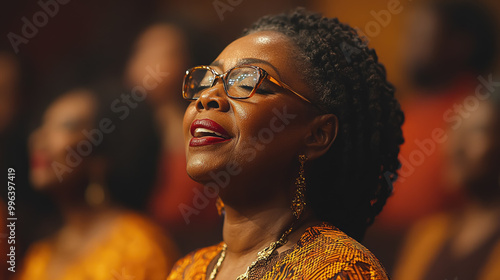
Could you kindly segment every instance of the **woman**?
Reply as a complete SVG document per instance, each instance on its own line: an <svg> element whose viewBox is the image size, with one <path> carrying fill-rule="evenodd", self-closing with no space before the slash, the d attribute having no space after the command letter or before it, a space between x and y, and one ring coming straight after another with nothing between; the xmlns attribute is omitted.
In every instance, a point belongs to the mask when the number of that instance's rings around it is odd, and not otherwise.
<svg viewBox="0 0 500 280"><path fill-rule="evenodd" d="M125 124L130 125L138 120L139 108L123 121L106 112L110 111L109 104L101 102L101 96L88 89L72 89L53 101L45 112L41 124L30 136L30 157L31 161L30 182L35 189L50 196L58 207L63 218L63 224L55 233L30 247L17 279L100 279L104 280L131 277L135 279L164 279L176 257L175 250L170 241L162 235L160 230L144 217L125 208L127 206L138 206L147 198L148 176L154 177L140 166L153 171L155 166L153 142L140 138L146 134L147 129L139 130L129 126L122 129ZM123 166L112 151L118 151L128 157L136 152L146 155L134 169L122 170ZM131 143L132 139L140 139L141 147L126 147L124 143ZM142 176L140 183L133 181L131 174ZM122 133L131 129L136 135ZM132 190L135 195L130 197ZM119 176L113 176L120 171ZM122 137L119 141L115 137Z"/></svg>
<svg viewBox="0 0 500 280"><path fill-rule="evenodd" d="M192 100L184 116L184 134L186 141L187 171L191 178L205 185L204 196L218 194L224 206L223 243L193 252L176 263L168 279L388 279L384 269L375 257L355 239L361 240L366 229L381 210L391 192L391 182L399 165L397 157L402 139L401 127L403 115L395 98L393 86L387 82L384 67L378 63L376 53L367 47L352 28L333 19L299 9L291 13L265 17L256 22L243 36L227 46L210 66L196 67L187 71L183 92L184 99ZM193 206L192 213L201 210L198 204Z"/></svg>
<svg viewBox="0 0 500 280"><path fill-rule="evenodd" d="M460 208L437 214L423 220L416 224L410 231L395 271L396 279L420 280L425 279L476 279L481 280L500 279L500 121L500 92L481 94L490 97L484 101L475 100L476 104L475 109L466 111L469 117L454 121L453 125L448 134L447 149L448 162L447 167L447 177L450 185L459 186L465 195L465 204Z"/></svg>
<svg viewBox="0 0 500 280"><path fill-rule="evenodd" d="M156 81L147 81L153 84L148 89L146 101L151 107L154 117L154 121L161 137L160 161L157 169L158 173L151 198L150 209L155 219L174 236L177 245L186 253L205 244L196 234L202 229L205 233L204 242L208 239L214 241L219 240L220 228L215 207L186 221L179 210L178 205L192 202L193 189L202 191L203 186L190 179L185 172L185 159L183 134L179 133L182 129L182 120L187 104L183 98L178 93L183 81L184 69L203 63L209 63L217 53L213 51L207 42L212 42L209 36L200 32L183 21L177 19L173 20L162 19L154 22L146 27L137 38L126 68L125 82L130 89L143 84L146 77L151 75L151 70L169 74Z"/></svg>

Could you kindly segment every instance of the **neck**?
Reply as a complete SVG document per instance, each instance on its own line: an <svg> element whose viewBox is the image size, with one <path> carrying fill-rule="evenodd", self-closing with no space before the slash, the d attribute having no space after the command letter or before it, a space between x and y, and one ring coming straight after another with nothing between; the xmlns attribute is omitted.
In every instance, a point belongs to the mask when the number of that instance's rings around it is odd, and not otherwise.
<svg viewBox="0 0 500 280"><path fill-rule="evenodd" d="M97 207L93 207L87 204L84 198L85 196L83 192L78 192L76 193L63 193L56 195L55 199L59 209L62 215L65 226L74 228L78 228L83 229L91 225L97 216L105 212L110 209L110 206L105 202L101 205Z"/></svg>
<svg viewBox="0 0 500 280"><path fill-rule="evenodd" d="M258 251L266 247L271 243L278 240L281 236L291 224L293 219L290 209L279 207L246 214L225 205L225 217L223 229L223 238L227 246L228 251L238 255L244 255L251 252Z"/></svg>
<svg viewBox="0 0 500 280"><path fill-rule="evenodd" d="M223 229L223 239L227 246L227 252L234 256L254 255L274 242L280 239L284 232L288 230L293 225L293 230L287 237L288 243L280 249L284 250L290 248L301 236L306 227L318 222L310 213L310 211L305 211L300 219L296 221L290 208L290 203L286 198L289 196L280 196L286 199L275 199L251 209L241 209L225 204L225 215Z"/></svg>

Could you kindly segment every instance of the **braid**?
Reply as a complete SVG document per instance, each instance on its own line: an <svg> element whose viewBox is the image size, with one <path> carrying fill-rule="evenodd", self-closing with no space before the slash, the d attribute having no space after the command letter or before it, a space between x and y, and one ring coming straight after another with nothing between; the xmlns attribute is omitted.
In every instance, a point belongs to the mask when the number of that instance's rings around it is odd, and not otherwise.
<svg viewBox="0 0 500 280"><path fill-rule="evenodd" d="M368 48L367 43L357 34L356 30L345 24L339 22L337 18L328 18L299 8L289 13L263 17L243 33L247 34L260 31L276 31L284 34L298 47L306 83L310 85L315 93L315 101L328 112L336 115L339 120L339 129L337 138L328 152L323 156L311 163L309 168L307 198L312 209L319 218L330 222L355 238L362 239L367 228L381 211L392 191L392 183L397 177L399 147L404 141L401 128L404 118L398 102L394 96L395 89L387 80L385 67L378 62L378 57L373 49Z"/></svg>

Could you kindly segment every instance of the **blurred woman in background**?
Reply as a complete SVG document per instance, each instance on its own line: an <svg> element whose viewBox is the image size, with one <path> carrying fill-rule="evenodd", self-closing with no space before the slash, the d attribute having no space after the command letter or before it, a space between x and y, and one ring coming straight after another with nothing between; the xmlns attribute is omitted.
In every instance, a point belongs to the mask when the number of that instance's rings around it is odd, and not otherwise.
<svg viewBox="0 0 500 280"><path fill-rule="evenodd" d="M449 130L447 146L448 164L448 177L451 185L460 186L466 197L466 204L460 209L435 215L416 224L409 233L407 240L394 275L396 279L414 280L467 279L489 280L500 279L500 95L497 91L484 101L475 100L478 104L473 111L466 112L471 116L462 119L460 124Z"/></svg>
<svg viewBox="0 0 500 280"><path fill-rule="evenodd" d="M182 251L186 253L199 247L215 242L220 233L219 219L214 207L197 215L184 216L179 207L181 204L192 206L195 191L202 191L202 185L190 179L185 170L185 159L184 144L182 132L182 120L187 104L179 94L185 70L195 65L208 63L216 55L214 44L208 33L203 33L191 25L180 19L162 19L154 22L146 27L137 38L127 64L125 75L125 82L128 88L144 84L146 77L153 75L148 88L146 101L152 108L156 126L159 132L161 140L160 162L157 168L158 172L149 208L154 218L172 234ZM200 232L203 232L203 238L200 238Z"/></svg>
<svg viewBox="0 0 500 280"><path fill-rule="evenodd" d="M30 135L29 144L31 164L30 179L33 188L50 196L58 207L63 217L63 225L55 233L31 246L23 263L18 279L95 279L122 279L127 276L137 280L144 279L164 279L176 257L176 251L169 239L162 235L160 230L138 213L126 209L127 206L144 206L156 161L155 155L157 146L146 132L149 127L147 122L139 122L142 129L132 125L137 119L138 112L134 112L126 120L121 120L110 114L109 103L103 101L103 95L89 89L82 88L68 91L50 104L43 116L41 125ZM144 156L133 161L130 156L138 153ZM124 144L133 143L134 139L141 144L133 146Z"/></svg>

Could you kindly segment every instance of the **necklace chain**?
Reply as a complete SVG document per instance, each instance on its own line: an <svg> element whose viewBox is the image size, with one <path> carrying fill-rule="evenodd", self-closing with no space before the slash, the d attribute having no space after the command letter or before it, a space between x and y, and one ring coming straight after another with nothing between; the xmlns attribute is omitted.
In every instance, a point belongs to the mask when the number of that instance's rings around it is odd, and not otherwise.
<svg viewBox="0 0 500 280"><path fill-rule="evenodd" d="M250 264L247 268L245 272L236 278L236 280L243 280L248 279L250 271L261 261L268 260L268 259L276 249L282 246L288 242L287 238L293 229L293 223L290 228L283 233L279 240L273 242L267 247L260 251L257 255L257 259ZM222 249L221 253L217 261L217 262L209 276L209 280L214 280L219 271L222 264L225 258L227 249L227 244L224 243Z"/></svg>

